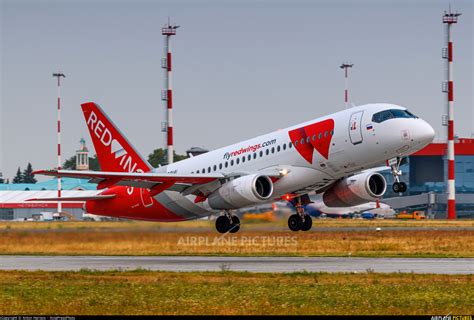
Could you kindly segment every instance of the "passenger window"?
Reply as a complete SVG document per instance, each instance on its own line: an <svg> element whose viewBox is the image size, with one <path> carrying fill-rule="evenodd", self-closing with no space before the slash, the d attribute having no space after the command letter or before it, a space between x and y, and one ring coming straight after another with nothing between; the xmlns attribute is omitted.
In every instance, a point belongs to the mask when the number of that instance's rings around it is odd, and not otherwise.
<svg viewBox="0 0 474 320"><path fill-rule="evenodd" d="M263 151L259 151L261 152L259 154L261 158L263 155Z"/></svg>
<svg viewBox="0 0 474 320"><path fill-rule="evenodd" d="M283 144L283 150L286 150L286 144Z"/></svg>
<svg viewBox="0 0 474 320"><path fill-rule="evenodd" d="M213 167L213 171L216 171L217 170L217 166L215 164Z"/></svg>
<svg viewBox="0 0 474 320"><path fill-rule="evenodd" d="M298 140L295 140L294 145L296 147L298 143Z"/></svg>
<svg viewBox="0 0 474 320"><path fill-rule="evenodd" d="M310 141L310 137L307 137L306 142L309 143Z"/></svg>
<svg viewBox="0 0 474 320"><path fill-rule="evenodd" d="M222 163L219 164L219 168L221 171L222 167Z"/></svg>
<svg viewBox="0 0 474 320"><path fill-rule="evenodd" d="M318 138L319 140L322 139L322 133L319 133Z"/></svg>
<svg viewBox="0 0 474 320"><path fill-rule="evenodd" d="M267 149L265 153L267 154L265 155L269 155L269 149Z"/></svg>
<svg viewBox="0 0 474 320"><path fill-rule="evenodd" d="M205 173L205 169L203 167L202 172L203 173Z"/></svg>
<svg viewBox="0 0 474 320"><path fill-rule="evenodd" d="M248 155L248 156L247 160L250 161L251 159L251 155Z"/></svg>
<svg viewBox="0 0 474 320"><path fill-rule="evenodd" d="M230 165L233 166L234 164L234 160L231 160Z"/></svg>
<svg viewBox="0 0 474 320"><path fill-rule="evenodd" d="M206 172L210 173L211 169L211 167L208 167L208 171Z"/></svg>
<svg viewBox="0 0 474 320"><path fill-rule="evenodd" d="M242 158L242 162L244 163L246 159L244 155Z"/></svg>
<svg viewBox="0 0 474 320"><path fill-rule="evenodd" d="M300 143L303 144L304 144L304 140L305 142L304 138L301 138Z"/></svg>
<svg viewBox="0 0 474 320"><path fill-rule="evenodd" d="M257 153L254 153L253 155L253 159L256 159L257 155Z"/></svg>
<svg viewBox="0 0 474 320"><path fill-rule="evenodd" d="M240 161L240 159L238 157L236 160L236 164L238 165Z"/></svg>
<svg viewBox="0 0 474 320"><path fill-rule="evenodd" d="M271 149L272 154L273 153L275 153L275 148L273 146Z"/></svg>
<svg viewBox="0 0 474 320"><path fill-rule="evenodd" d="M225 164L225 168L229 167L228 166L228 162L226 160Z"/></svg>
<svg viewBox="0 0 474 320"><path fill-rule="evenodd" d="M293 148L292 147L292 143L290 141L288 144L289 149Z"/></svg>
<svg viewBox="0 0 474 320"><path fill-rule="evenodd" d="M197 174L201 173L200 172L200 170L197 170Z"/></svg>
<svg viewBox="0 0 474 320"><path fill-rule="evenodd" d="M330 133L331 136L335 135L334 134L334 130L331 130Z"/></svg>
<svg viewBox="0 0 474 320"><path fill-rule="evenodd" d="M312 138L313 141L317 140L316 139L316 135L313 135Z"/></svg>
<svg viewBox="0 0 474 320"><path fill-rule="evenodd" d="M280 146L278 144L277 148L277 152L280 152Z"/></svg>
<svg viewBox="0 0 474 320"><path fill-rule="evenodd" d="M324 136L325 137L329 136L328 135L328 131L325 131Z"/></svg>

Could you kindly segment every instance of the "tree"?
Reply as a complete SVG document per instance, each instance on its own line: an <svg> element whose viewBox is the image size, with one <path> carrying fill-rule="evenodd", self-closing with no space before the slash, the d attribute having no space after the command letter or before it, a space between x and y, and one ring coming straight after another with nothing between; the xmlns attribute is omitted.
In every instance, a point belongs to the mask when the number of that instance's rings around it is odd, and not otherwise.
<svg viewBox="0 0 474 320"><path fill-rule="evenodd" d="M89 157L89 169L95 171L101 171L101 168L98 160L97 155L94 155L94 157Z"/></svg>
<svg viewBox="0 0 474 320"><path fill-rule="evenodd" d="M167 163L167 157L166 150L162 149L163 148L158 148L153 151L148 157L148 162L154 167L158 167L158 165L166 165ZM179 155L174 152L174 162L178 162L179 161L187 158L187 156L185 155Z"/></svg>
<svg viewBox="0 0 474 320"><path fill-rule="evenodd" d="M66 160L63 164L63 169L70 170L76 170L76 156L74 155ZM102 170L101 169L97 158L97 155L94 155L94 157L89 157L89 170L98 171Z"/></svg>
<svg viewBox="0 0 474 320"><path fill-rule="evenodd" d="M18 167L18 169L16 175L13 180L12 183L16 184L23 183L23 178L20 167Z"/></svg>
<svg viewBox="0 0 474 320"><path fill-rule="evenodd" d="M23 177L23 183L33 183L31 184L37 183L37 181L34 176L33 171L33 169L31 163L28 163L27 167L23 172L22 179Z"/></svg>
<svg viewBox="0 0 474 320"><path fill-rule="evenodd" d="M66 160L63 164L62 168L66 170L75 170L76 168L76 156L74 155Z"/></svg>

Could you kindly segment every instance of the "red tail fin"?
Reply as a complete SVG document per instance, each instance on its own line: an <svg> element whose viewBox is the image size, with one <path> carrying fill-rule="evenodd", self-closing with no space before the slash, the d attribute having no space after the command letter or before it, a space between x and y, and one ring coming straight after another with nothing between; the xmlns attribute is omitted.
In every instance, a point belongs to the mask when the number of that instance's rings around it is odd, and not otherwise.
<svg viewBox="0 0 474 320"><path fill-rule="evenodd" d="M81 105L89 132L95 148L100 166L103 171L122 172L148 172L152 169L147 161L141 156L121 133L120 131L96 103L89 102Z"/></svg>

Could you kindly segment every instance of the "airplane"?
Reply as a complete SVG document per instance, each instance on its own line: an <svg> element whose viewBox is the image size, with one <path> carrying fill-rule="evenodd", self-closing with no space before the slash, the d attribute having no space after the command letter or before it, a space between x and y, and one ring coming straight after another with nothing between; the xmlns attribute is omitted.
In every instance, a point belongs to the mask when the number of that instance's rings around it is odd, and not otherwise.
<svg viewBox="0 0 474 320"><path fill-rule="evenodd" d="M304 206L304 211L312 217L348 218L356 217L358 215L365 214L364 218L379 216L387 217L389 216L393 216L395 212L390 206L382 202L378 199L374 202L366 202L354 206L336 207L328 207L325 203L321 195L311 195L310 198L311 202ZM262 212L270 210L280 215L287 215L293 213L295 208L292 204L281 199L280 201L272 203L271 207L265 206L256 207Z"/></svg>
<svg viewBox="0 0 474 320"><path fill-rule="evenodd" d="M327 217L336 218L348 218L352 217L357 214L362 214L361 216L364 218L379 216L383 216L385 217L393 215L396 212L388 205L379 201L375 201L363 203L358 205L347 207L328 207L323 200L321 196L315 199L311 198L312 202L305 206L305 211L313 217L319 217L323 215Z"/></svg>
<svg viewBox="0 0 474 320"><path fill-rule="evenodd" d="M36 171L35 174L59 177L86 178L97 184L101 194L81 198L88 213L129 219L159 221L179 221L197 219L221 213L215 222L216 230L221 233L236 233L240 228L239 218L231 212L240 208L267 203L283 199L290 202L296 209L296 213L288 217L288 228L293 231L309 231L313 220L304 211L304 206L311 202L308 194L315 192L322 195L325 204L330 207L353 206L380 198L386 190L388 184L380 173L366 170L381 165L388 165L395 179L392 189L405 193L407 185L399 180L399 167L403 158L423 148L433 140L435 132L429 124L403 107L392 104L380 103L361 105L214 150L204 154L156 168L152 167L137 151L97 104L88 102L81 105L87 126L95 148L102 171L80 171L56 169ZM75 201L79 198L45 198L29 200L54 201Z"/></svg>

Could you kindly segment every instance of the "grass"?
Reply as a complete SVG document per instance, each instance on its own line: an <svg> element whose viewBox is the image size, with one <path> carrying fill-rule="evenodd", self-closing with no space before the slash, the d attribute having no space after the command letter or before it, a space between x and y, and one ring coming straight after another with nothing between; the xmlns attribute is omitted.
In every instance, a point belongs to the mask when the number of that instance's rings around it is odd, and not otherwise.
<svg viewBox="0 0 474 320"><path fill-rule="evenodd" d="M60 222L0 222L0 230L46 230L67 229L96 230L109 229L120 230L124 229L143 230L153 230L176 231L184 229L188 229L210 231L214 231L214 222L207 220L192 220L194 221L174 222L163 223L159 222L129 221L97 222L78 221ZM398 220L394 219L376 220L328 219L318 219L313 221L313 227L330 228L373 228L377 227L404 228L467 228L474 228L474 220L454 220L450 221L446 220ZM248 221L242 222L246 229L253 230L264 230L270 228L287 228L287 224L286 219L280 219L273 222Z"/></svg>
<svg viewBox="0 0 474 320"><path fill-rule="evenodd" d="M78 272L46 272L0 271L0 314L54 314L58 315L131 314L205 314L216 315L231 314L238 315L247 314L251 315L264 314L278 315L295 314L347 315L354 314L432 314L437 315L474 313L474 283L471 275L427 275L405 274L335 274L313 273L277 274L260 274L228 272L187 273L155 272L142 270L122 272L118 271L100 272L85 270Z"/></svg>
<svg viewBox="0 0 474 320"><path fill-rule="evenodd" d="M276 255L285 256L350 256L377 257L474 257L474 233L470 230L435 230L431 229L421 230L389 230L375 231L375 229L351 231L340 229L328 231L301 232L295 233L288 231L261 230L255 231L244 226L239 233L222 236L211 229L172 230L137 228L65 228L47 230L14 228L0 232L0 254L86 255L221 255L264 256Z"/></svg>

